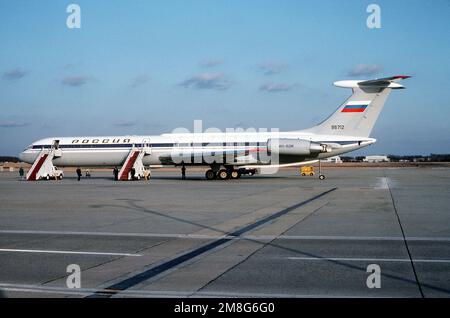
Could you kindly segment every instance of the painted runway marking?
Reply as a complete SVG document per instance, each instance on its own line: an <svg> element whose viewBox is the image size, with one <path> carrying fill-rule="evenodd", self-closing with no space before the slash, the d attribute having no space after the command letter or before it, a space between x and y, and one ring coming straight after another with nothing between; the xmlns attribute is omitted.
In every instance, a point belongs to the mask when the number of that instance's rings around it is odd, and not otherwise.
<svg viewBox="0 0 450 318"><path fill-rule="evenodd" d="M71 251L49 250L44 250L24 249L0 249L0 252L5 252L26 253L38 253L59 254L67 254L88 255L93 255L114 256L123 256L138 257L142 256L141 254L119 253L98 252L78 251Z"/></svg>
<svg viewBox="0 0 450 318"><path fill-rule="evenodd" d="M105 232L89 232L67 231L41 231L19 230L0 230L0 234L19 234L42 235L55 235L78 236L101 236L120 237L155 238L172 238L195 239L211 239L224 238L224 235L206 235L194 234L172 233L127 233Z"/></svg>
<svg viewBox="0 0 450 318"><path fill-rule="evenodd" d="M378 184L374 189L378 189L387 190L389 189L388 184L388 178L386 177L381 177L379 178L378 179L379 183Z"/></svg>
<svg viewBox="0 0 450 318"><path fill-rule="evenodd" d="M127 278L108 287L107 289L114 290L114 293L108 295L96 293L87 297L110 297L124 290L126 290L160 274L172 269L188 261L232 241L226 238L222 238L214 241L176 257L164 263L155 266L131 277ZM234 236L238 237L243 235L285 215L292 211L308 204L336 190L338 188L332 188L306 200L302 201L275 213L267 216L255 222L245 226L230 233L226 236Z"/></svg>
<svg viewBox="0 0 450 318"><path fill-rule="evenodd" d="M287 257L287 259L292 260L318 261L349 261L372 262L405 262L409 263L412 261L409 259L381 258L330 258L310 257ZM430 263L450 263L450 260L442 259L413 259L413 262Z"/></svg>
<svg viewBox="0 0 450 318"><path fill-rule="evenodd" d="M326 236L306 236L284 235L279 236L267 235L243 235L238 237L234 236L218 235L187 234L177 233L128 233L106 232L93 232L71 231L61 231L17 230L0 230L0 234L18 234L41 235L54 235L77 236L106 236L115 237L168 238L197 239L222 239L222 238L239 240L242 239L265 240L281 239L290 240L349 240L376 241L380 240L393 241L403 241L403 237L399 236ZM407 237L407 241L435 241L450 242L450 237Z"/></svg>
<svg viewBox="0 0 450 318"><path fill-rule="evenodd" d="M272 294L266 293L261 293L219 292L210 291L212 292L200 291L201 292L184 291L157 291L135 290L125 290L120 293L119 297L146 297L150 298L155 297L159 298L164 297L172 298L175 297L224 297L231 298L235 297L246 298L251 298L253 297L260 298L319 298L349 297L353 298L362 296L323 295L317 294L284 294L276 293ZM70 289L66 288L37 285L9 284L0 284L0 290L5 291L50 294L72 295L85 296L94 293L103 293L108 294L115 291L89 288ZM370 297L374 297L372 294Z"/></svg>
<svg viewBox="0 0 450 318"><path fill-rule="evenodd" d="M280 236L277 238L282 239L305 240L340 240L371 241L404 241L403 237L391 237L385 236L387 237L381 236L380 237L374 236L344 236ZM406 240L409 241L424 241L439 242L437 241L446 242L450 242L450 237L407 237Z"/></svg>

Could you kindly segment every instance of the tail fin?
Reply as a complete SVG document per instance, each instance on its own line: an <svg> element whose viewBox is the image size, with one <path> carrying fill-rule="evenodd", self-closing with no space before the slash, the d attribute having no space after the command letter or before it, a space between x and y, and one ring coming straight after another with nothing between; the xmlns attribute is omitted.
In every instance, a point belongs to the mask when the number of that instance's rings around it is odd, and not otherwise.
<svg viewBox="0 0 450 318"><path fill-rule="evenodd" d="M411 77L409 76L394 76L392 77L362 81L358 81L352 80L335 82L334 85L338 87L348 88L352 88L353 94L329 117L318 125L306 130L315 134L342 135L364 137L369 137L375 123L383 107L388 96L392 89L400 89L405 88L396 82Z"/></svg>

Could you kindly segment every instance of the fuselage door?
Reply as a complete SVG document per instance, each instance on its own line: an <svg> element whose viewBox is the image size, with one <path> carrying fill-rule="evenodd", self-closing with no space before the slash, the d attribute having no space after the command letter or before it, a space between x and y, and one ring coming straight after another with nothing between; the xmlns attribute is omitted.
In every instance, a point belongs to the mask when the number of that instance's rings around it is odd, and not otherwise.
<svg viewBox="0 0 450 318"><path fill-rule="evenodd" d="M142 142L142 149L145 153L145 155L150 155L151 153L151 148L150 139L148 138L144 138Z"/></svg>
<svg viewBox="0 0 450 318"><path fill-rule="evenodd" d="M60 140L54 140L52 146L52 148L56 150L60 148L59 147Z"/></svg>

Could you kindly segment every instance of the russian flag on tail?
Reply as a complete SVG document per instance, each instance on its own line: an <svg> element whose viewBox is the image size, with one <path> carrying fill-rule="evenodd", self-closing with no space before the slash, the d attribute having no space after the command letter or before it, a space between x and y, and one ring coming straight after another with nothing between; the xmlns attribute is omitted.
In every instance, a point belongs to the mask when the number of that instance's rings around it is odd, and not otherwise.
<svg viewBox="0 0 450 318"><path fill-rule="evenodd" d="M342 112L352 112L350 113L359 112L364 112L370 103L370 101L350 101L345 105L341 111Z"/></svg>

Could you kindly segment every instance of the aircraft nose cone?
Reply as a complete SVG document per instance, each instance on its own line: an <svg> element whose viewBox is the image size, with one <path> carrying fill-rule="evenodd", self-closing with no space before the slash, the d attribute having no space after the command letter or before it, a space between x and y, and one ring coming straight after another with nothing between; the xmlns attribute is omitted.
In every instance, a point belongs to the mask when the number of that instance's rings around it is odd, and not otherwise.
<svg viewBox="0 0 450 318"><path fill-rule="evenodd" d="M18 156L19 160L23 162L27 161L26 160L26 157L24 152L21 152Z"/></svg>

